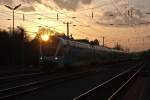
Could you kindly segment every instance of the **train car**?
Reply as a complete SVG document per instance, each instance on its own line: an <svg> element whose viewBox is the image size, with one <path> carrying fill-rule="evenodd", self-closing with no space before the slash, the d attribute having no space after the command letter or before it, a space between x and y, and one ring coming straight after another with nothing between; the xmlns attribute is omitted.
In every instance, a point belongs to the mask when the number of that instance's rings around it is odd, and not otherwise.
<svg viewBox="0 0 150 100"><path fill-rule="evenodd" d="M124 57L123 55L126 54L122 51L113 49L106 47L99 46L93 45L92 45L89 43L84 43L76 41L72 39L59 37L60 36L52 36L50 40L48 44L49 45L42 46L42 53L40 61L42 65L52 65L56 68L57 65L57 68L61 68L65 66L77 66L86 64L92 62L96 61L99 62L103 62L107 61L116 60L120 59L121 56Z"/></svg>

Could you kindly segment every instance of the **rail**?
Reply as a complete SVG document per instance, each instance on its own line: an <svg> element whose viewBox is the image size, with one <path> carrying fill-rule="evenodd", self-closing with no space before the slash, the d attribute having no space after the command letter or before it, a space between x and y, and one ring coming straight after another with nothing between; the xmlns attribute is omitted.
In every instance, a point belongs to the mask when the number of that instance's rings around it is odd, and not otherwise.
<svg viewBox="0 0 150 100"><path fill-rule="evenodd" d="M136 77L138 73L142 70L143 66L141 65L143 65L141 62L140 64L136 64L138 65L131 67L133 68L130 68L123 72L108 80L97 86L82 94L74 98L73 100L111 100L115 97L117 97L120 91L132 80Z"/></svg>

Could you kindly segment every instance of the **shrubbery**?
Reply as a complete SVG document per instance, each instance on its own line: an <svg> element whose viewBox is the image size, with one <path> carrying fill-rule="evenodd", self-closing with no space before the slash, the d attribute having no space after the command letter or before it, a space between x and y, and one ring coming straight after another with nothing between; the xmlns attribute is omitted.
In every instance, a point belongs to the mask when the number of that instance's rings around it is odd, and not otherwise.
<svg viewBox="0 0 150 100"><path fill-rule="evenodd" d="M1 65L8 66L13 66L30 65L38 65L39 51L39 43L37 39L35 39L31 41L29 41L28 36L27 38L26 33L23 28L17 28L14 33L14 35L12 32L4 30L0 30L0 65L3 66Z"/></svg>

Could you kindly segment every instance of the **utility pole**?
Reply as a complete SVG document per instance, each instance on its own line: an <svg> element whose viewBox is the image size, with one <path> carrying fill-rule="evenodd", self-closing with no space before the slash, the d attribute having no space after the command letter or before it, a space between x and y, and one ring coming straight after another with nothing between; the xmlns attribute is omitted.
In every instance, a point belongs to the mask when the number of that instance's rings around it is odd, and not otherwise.
<svg viewBox="0 0 150 100"><path fill-rule="evenodd" d="M94 17L94 11L93 13L94 8L92 8L92 20Z"/></svg>
<svg viewBox="0 0 150 100"><path fill-rule="evenodd" d="M105 37L103 36L101 36L98 38L102 38L102 45L104 48L105 44Z"/></svg>
<svg viewBox="0 0 150 100"><path fill-rule="evenodd" d="M15 10L19 8L21 5L20 3L19 5L18 5L13 8L7 5L3 5L6 7L11 10L12 10L13 14L13 36L14 34L14 27L15 23L14 25L14 19L15 15L14 14Z"/></svg>
<svg viewBox="0 0 150 100"><path fill-rule="evenodd" d="M43 55L42 52L42 41L41 34L39 34L39 43L40 41L39 48L40 58L38 59L41 59ZM39 31L41 27L42 26L39 26Z"/></svg>
<svg viewBox="0 0 150 100"><path fill-rule="evenodd" d="M103 35L102 39L103 37L103 48L105 45L105 37Z"/></svg>
<svg viewBox="0 0 150 100"><path fill-rule="evenodd" d="M13 11L13 36L14 34L14 9Z"/></svg>
<svg viewBox="0 0 150 100"><path fill-rule="evenodd" d="M116 44L118 47L119 44L117 40Z"/></svg>
<svg viewBox="0 0 150 100"><path fill-rule="evenodd" d="M15 13L14 15L15 10L19 8L21 5L20 3L19 5L18 5L13 8L7 5L4 5L5 7L11 10L12 10L13 16L13 33L12 34L14 39L15 39L14 30L15 30L14 25L14 20L15 16L14 18ZM16 48L13 48L13 52L11 53L13 53L12 60L12 64L15 65L15 61L16 57L14 56L16 56L14 51L16 51L14 49ZM15 44L12 45L15 46Z"/></svg>
<svg viewBox="0 0 150 100"><path fill-rule="evenodd" d="M23 13L23 23L25 20L25 15Z"/></svg>
<svg viewBox="0 0 150 100"><path fill-rule="evenodd" d="M131 15L129 16L133 17L133 10L135 9L131 8L131 14L130 12Z"/></svg>
<svg viewBox="0 0 150 100"><path fill-rule="evenodd" d="M128 16L132 18L134 15L134 8L131 7L128 11Z"/></svg>
<svg viewBox="0 0 150 100"><path fill-rule="evenodd" d="M142 42L143 40L143 44L144 46L145 39L143 37Z"/></svg>
<svg viewBox="0 0 150 100"><path fill-rule="evenodd" d="M68 22L64 23L66 22L63 23L67 25L67 37L69 37L69 25L73 23Z"/></svg>
<svg viewBox="0 0 150 100"><path fill-rule="evenodd" d="M59 20L59 16L57 12L57 22Z"/></svg>

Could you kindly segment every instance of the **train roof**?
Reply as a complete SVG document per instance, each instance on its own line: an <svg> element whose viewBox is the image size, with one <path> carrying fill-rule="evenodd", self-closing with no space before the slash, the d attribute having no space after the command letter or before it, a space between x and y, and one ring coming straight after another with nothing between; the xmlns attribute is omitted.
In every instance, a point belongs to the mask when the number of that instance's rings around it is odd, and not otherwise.
<svg viewBox="0 0 150 100"><path fill-rule="evenodd" d="M125 53L124 51L115 49L109 47L105 47L97 45L91 45L91 44L87 42L87 39L85 44L85 42L85 40L78 40L70 39L66 39L59 37L59 38L64 45L68 44L68 43L72 46L78 47L81 48L87 48L87 49L92 47L98 50L103 51L112 52ZM80 41L84 41L84 42L82 42Z"/></svg>

